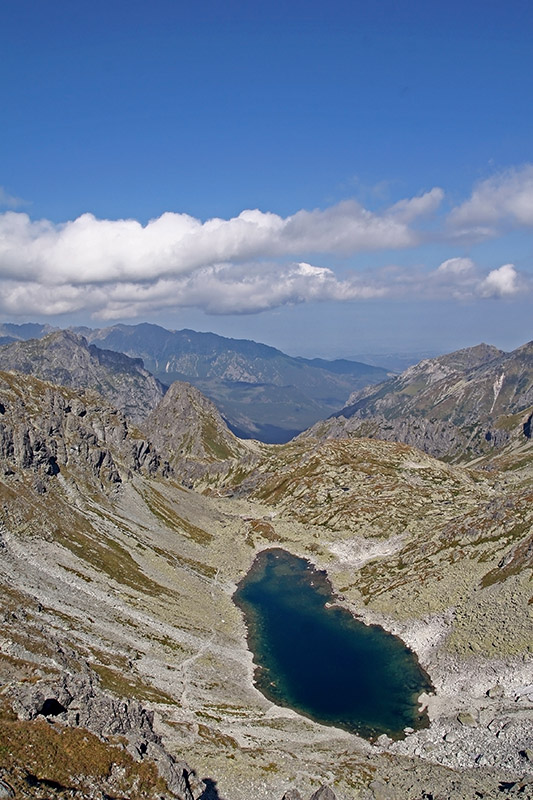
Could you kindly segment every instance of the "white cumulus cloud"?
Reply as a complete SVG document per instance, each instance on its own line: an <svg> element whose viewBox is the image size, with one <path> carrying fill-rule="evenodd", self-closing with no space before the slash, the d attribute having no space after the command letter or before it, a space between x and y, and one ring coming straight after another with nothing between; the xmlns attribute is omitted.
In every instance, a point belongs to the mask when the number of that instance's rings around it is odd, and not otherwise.
<svg viewBox="0 0 533 800"><path fill-rule="evenodd" d="M442 262L436 270L437 274L449 276L465 276L471 274L475 268L474 262L470 258L458 257L454 257Z"/></svg>
<svg viewBox="0 0 533 800"><path fill-rule="evenodd" d="M473 301L477 299L494 298L510 298L519 292L523 295L531 292L533 288L531 279L525 274L520 274L511 263L488 271L484 270L470 258L455 257L448 259L432 270L424 267L410 268L394 266L366 273L358 279L359 298L363 297L363 284L369 293L369 297L375 296L388 297L400 299Z"/></svg>
<svg viewBox="0 0 533 800"><path fill-rule="evenodd" d="M519 292L520 288L527 292L530 288L528 278L520 275L513 264L505 264L486 273L481 269L469 258L456 257L447 260L439 265L439 267L428 275L428 287L442 295L462 300L469 300L479 298L511 297Z"/></svg>
<svg viewBox="0 0 533 800"><path fill-rule="evenodd" d="M480 182L474 189L469 199L452 210L449 216L449 222L452 228L461 232L484 236L494 235L501 226L522 227L533 227L533 164L527 164L519 168L506 171Z"/></svg>
<svg viewBox="0 0 533 800"><path fill-rule="evenodd" d="M326 301L349 302L380 298L441 299L473 300L477 298L510 297L520 289L530 291L527 280L510 263L485 273L469 259L452 258L433 269L391 267L352 273L340 280L331 269L302 262L283 264L275 262L222 263L199 268L180 275L141 281L110 281L106 283L42 283L34 280L20 281L9 279L0 282L0 312L9 315L56 315L81 312L102 320L142 318L150 313L187 307L200 309L210 314L253 314L287 305Z"/></svg>
<svg viewBox="0 0 533 800"><path fill-rule="evenodd" d="M347 300L382 294L384 288L338 279L329 268L313 266L301 258L316 253L351 254L363 251L406 247L417 243L418 235L410 224L436 203L435 196L422 196L377 215L351 200L323 210L301 211L286 217L252 208L231 219L212 218L204 222L186 214L167 212L143 225L135 219L105 220L88 213L63 224L31 219L28 214L8 211L0 215L0 310L10 314L57 314L84 311L105 318L136 316L161 308L195 306L212 313L253 313L284 304L324 300Z"/></svg>
<svg viewBox="0 0 533 800"><path fill-rule="evenodd" d="M516 295L519 291L519 276L513 264L506 264L489 272L486 278L479 284L479 291L482 297L502 297Z"/></svg>
<svg viewBox="0 0 533 800"><path fill-rule="evenodd" d="M105 220L88 213L63 224L31 219L27 214L10 210L0 215L0 312L11 316L56 315L81 313L105 320L143 318L148 314L185 307L198 308L210 314L253 314L285 305L324 301L351 302L375 298L454 298L458 300L514 296L531 290L531 281L510 263L490 270L481 268L470 258L455 255L437 266L385 267L336 274L330 267L311 263L332 256L418 246L427 237L415 223L436 213L443 200L443 189L436 189L398 202L380 213L370 211L354 201L345 201L324 210L301 210L287 217L254 209L245 210L231 219L212 218L205 222L183 213L168 212L144 225L134 219ZM533 178L533 165L480 184L470 199L451 213L463 225L494 224L510 217L524 224L529 221L528 188Z"/></svg>
<svg viewBox="0 0 533 800"><path fill-rule="evenodd" d="M430 191L416 197L399 201L389 209L389 214L399 221L408 223L421 216L426 216L435 212L441 204L444 197L444 192L440 187L435 187Z"/></svg>
<svg viewBox="0 0 533 800"><path fill-rule="evenodd" d="M133 219L101 220L87 213L72 221L57 225L45 220L32 221L28 215L11 211L0 215L0 277L60 284L66 282L77 284L122 281L143 281L186 274L199 268L223 262L243 262L258 258L270 258L318 253L355 253L360 251L407 247L416 243L419 238L397 210L378 214L368 211L353 201L347 201L324 210L300 211L286 218L267 212L248 210L229 220L214 218L203 222L186 214L168 212L144 225ZM416 213L414 206L407 214L409 223L414 220ZM428 204L421 197L417 199L425 210Z"/></svg>
<svg viewBox="0 0 533 800"><path fill-rule="evenodd" d="M211 314L237 314L256 313L285 305L331 300L346 301L381 296L385 293L384 287L369 286L362 282L338 280L332 270L302 262L293 264L280 265L275 263L221 264L204 267L185 275L142 282L110 282L106 284L75 284L43 285L35 281L19 282L12 280L4 281L0 295L0 311L7 314L61 314L85 311L100 319L114 319L140 317L154 311L184 307L200 308Z"/></svg>

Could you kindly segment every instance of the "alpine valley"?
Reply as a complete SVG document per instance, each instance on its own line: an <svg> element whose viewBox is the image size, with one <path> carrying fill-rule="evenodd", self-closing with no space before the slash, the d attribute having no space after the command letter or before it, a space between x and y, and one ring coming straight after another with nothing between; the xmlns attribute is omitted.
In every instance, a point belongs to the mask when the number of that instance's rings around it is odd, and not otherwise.
<svg viewBox="0 0 533 800"><path fill-rule="evenodd" d="M186 331L170 332L156 326L117 326L103 330L52 331L39 325L3 325L0 352L0 708L0 797L215 800L410 800L533 797L533 342L507 354L486 344L420 362L398 375L354 362L294 359L266 346ZM282 548L326 571L338 603L363 622L377 624L400 637L417 656L434 689L420 696L430 725L394 741L383 734L374 741L314 721L267 699L256 687L243 615L231 597L260 551Z"/></svg>

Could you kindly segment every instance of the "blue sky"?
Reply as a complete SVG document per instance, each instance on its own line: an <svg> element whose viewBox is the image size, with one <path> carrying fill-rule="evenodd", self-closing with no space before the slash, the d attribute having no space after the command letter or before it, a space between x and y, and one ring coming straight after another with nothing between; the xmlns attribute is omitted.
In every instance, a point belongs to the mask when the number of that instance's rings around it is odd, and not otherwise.
<svg viewBox="0 0 533 800"><path fill-rule="evenodd" d="M250 3L114 2L85 4L18 0L2 7L0 105L0 314L3 320L94 325L150 320L172 328L187 327L265 341L294 354L334 356L386 350L449 350L485 340L509 349L531 339L533 191L533 7L530 2L332 2Z"/></svg>

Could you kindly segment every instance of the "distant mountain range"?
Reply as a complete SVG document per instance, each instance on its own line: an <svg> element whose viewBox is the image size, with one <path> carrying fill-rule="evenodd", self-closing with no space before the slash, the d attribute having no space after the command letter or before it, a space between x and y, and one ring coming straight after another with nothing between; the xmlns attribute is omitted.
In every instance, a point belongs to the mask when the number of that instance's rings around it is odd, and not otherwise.
<svg viewBox="0 0 533 800"><path fill-rule="evenodd" d="M232 339L209 333L198 333L192 330L170 331L156 325L144 323L137 325L118 325L102 329L76 328L74 332L82 335L88 343L102 349L121 353L144 362L144 367L166 386L178 380L189 382L214 402L234 433L244 438L253 438L272 443L285 442L311 425L341 408L353 391L385 380L391 373L382 368L344 359L334 360L294 358L272 347L249 340ZM0 344L43 337L50 333L51 327L29 323L23 325L5 324L0 327ZM124 402L108 397L113 402L125 410ZM43 373L42 377L55 380L58 376Z"/></svg>
<svg viewBox="0 0 533 800"><path fill-rule="evenodd" d="M175 386L165 405L176 415L176 430L164 441L158 433L158 422L150 425L152 438L171 460L181 453L199 457L200 427L193 436L186 436L186 418L193 408L202 408L212 421L202 427L218 431L212 443L203 443L206 463L215 458L219 449L242 452L234 436L257 439L266 443L284 443L298 434L321 438L367 437L409 444L439 458L454 461L469 461L501 451L512 439L530 437L533 411L533 341L509 353L485 343L417 363L394 377L383 369L352 361L294 358L264 344L187 330L169 331L154 324L118 325L103 329L78 328L74 331L50 331L50 327L29 323L0 325L0 349L0 369L12 369L70 387L95 389L136 424L152 417L170 384ZM219 431L227 423L234 438ZM199 391L215 405L209 407Z"/></svg>
<svg viewBox="0 0 533 800"><path fill-rule="evenodd" d="M467 461L502 448L515 436L530 438L533 409L533 341L509 353L485 344L423 361L376 387L368 387L352 394L347 405L327 420L316 424L306 435L325 438L368 437L409 444L437 457L455 461Z"/></svg>

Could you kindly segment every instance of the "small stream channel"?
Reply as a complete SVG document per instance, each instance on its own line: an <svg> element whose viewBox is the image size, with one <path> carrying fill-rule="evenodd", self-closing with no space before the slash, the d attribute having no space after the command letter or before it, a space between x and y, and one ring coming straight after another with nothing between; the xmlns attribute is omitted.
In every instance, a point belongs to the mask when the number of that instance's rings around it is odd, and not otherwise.
<svg viewBox="0 0 533 800"><path fill-rule="evenodd" d="M325 572L318 570L308 561L277 548L263 551L258 555L249 572L237 587L234 600L244 614L248 630L248 644L254 656L256 687L271 701L294 710L324 724L332 725L373 740L383 732L395 739L404 738L404 727L419 729L429 724L427 715L419 712L418 696L433 689L431 682L414 655L401 640L376 625L367 625L355 619L349 611L333 604L335 597Z"/></svg>

